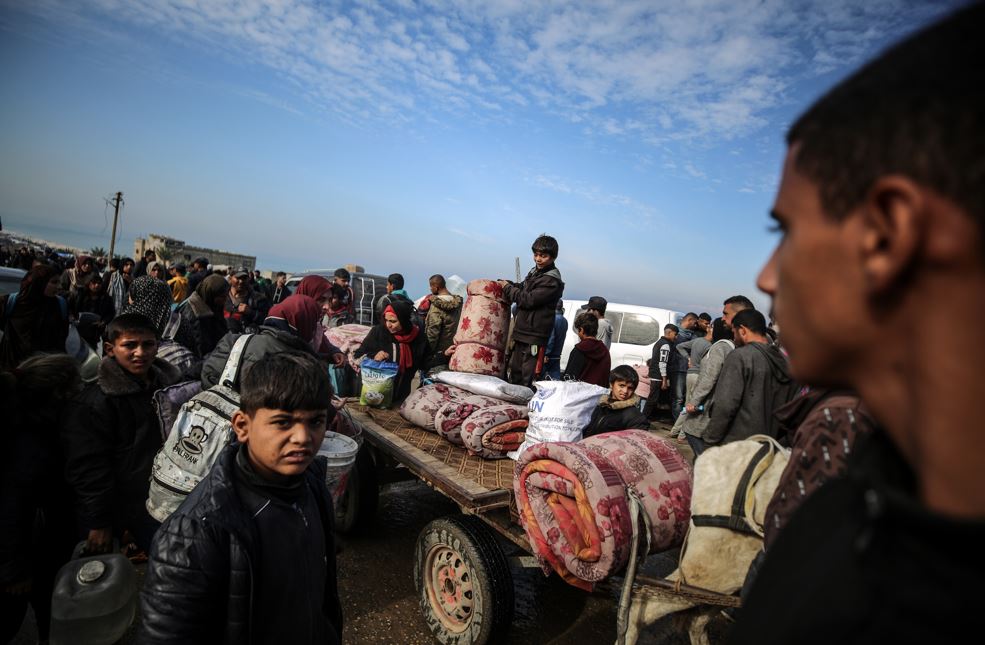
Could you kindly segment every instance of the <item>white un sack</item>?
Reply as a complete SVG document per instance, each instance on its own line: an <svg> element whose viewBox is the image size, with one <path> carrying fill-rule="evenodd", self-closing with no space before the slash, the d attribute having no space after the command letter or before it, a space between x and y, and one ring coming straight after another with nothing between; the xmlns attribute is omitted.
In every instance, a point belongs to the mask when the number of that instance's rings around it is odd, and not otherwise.
<svg viewBox="0 0 985 645"><path fill-rule="evenodd" d="M608 390L593 384L576 381L543 381L535 383L536 392L528 403L528 415L529 423L526 433L526 439L517 451L507 454L515 461L526 448L541 442L568 442L579 441L582 437L582 431L590 422L592 414L600 399Z"/></svg>

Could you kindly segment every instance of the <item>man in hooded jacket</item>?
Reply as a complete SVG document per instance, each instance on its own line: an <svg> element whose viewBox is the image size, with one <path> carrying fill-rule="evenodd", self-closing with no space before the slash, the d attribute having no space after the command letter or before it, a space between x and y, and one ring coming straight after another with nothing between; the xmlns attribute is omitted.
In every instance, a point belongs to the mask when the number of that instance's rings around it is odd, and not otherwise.
<svg viewBox="0 0 985 645"><path fill-rule="evenodd" d="M786 360L779 350L769 342L764 315L753 309L747 309L736 314L732 321L736 348L726 359L716 386L714 402L708 411L709 421L703 437L705 443L711 445L723 444L744 439L757 434L764 434L779 439L780 425L773 413L796 395L798 387L789 374Z"/></svg>

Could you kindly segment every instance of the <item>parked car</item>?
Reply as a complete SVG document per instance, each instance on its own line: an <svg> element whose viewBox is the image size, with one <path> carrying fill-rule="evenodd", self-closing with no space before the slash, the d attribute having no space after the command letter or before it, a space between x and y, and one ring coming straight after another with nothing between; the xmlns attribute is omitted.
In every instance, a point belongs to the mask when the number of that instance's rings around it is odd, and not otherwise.
<svg viewBox="0 0 985 645"><path fill-rule="evenodd" d="M353 291L356 320L358 324L370 325L375 324L375 308L378 301L386 292L387 280L386 276L359 272L351 272L350 285ZM311 275L321 275L330 281L334 279L334 269L316 270L293 274L287 280L286 284L293 292L304 277Z"/></svg>
<svg viewBox="0 0 985 645"><path fill-rule="evenodd" d="M663 327L669 323L676 324L684 317L682 313L667 309L627 304L608 303L605 318L613 326L613 333L610 349L611 363L613 367L623 364L631 365L644 364L650 359L654 345L663 333ZM568 330L562 351L561 360L562 371L566 365L568 357L572 349L579 341L574 329L574 321L578 314L584 311L588 301L578 301L564 299L565 317L568 322Z"/></svg>

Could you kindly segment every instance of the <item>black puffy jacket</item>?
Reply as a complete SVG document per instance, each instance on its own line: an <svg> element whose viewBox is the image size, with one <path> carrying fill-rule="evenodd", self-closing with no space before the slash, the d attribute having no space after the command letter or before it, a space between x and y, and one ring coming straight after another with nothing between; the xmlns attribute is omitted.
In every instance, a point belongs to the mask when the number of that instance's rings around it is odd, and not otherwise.
<svg viewBox="0 0 985 645"><path fill-rule="evenodd" d="M137 640L141 645L167 643L196 644L248 644L252 642L251 608L254 600L254 564L260 557L257 530L236 489L234 472L239 444L235 443L224 450L208 475L159 529L150 552L145 582L141 594L142 627ZM325 536L327 567L324 613L328 621L340 636L343 628L341 604L338 596L334 541L334 513L330 496L325 485L325 465L316 459L305 473L305 479L318 505ZM290 557L290 554L268 553L262 557Z"/></svg>
<svg viewBox="0 0 985 645"><path fill-rule="evenodd" d="M627 429L634 429L649 430L649 421L642 413L638 406L640 399L635 394L626 401L612 402L608 393L601 398L599 405L594 410L590 421L582 433L584 437Z"/></svg>
<svg viewBox="0 0 985 645"><path fill-rule="evenodd" d="M564 285L560 273L552 263L543 270L533 269L529 272L524 281L518 284L511 282L504 286L504 295L509 302L516 304L515 321L513 332L513 339L519 342L534 345L546 345L554 327L555 315L557 302L563 295Z"/></svg>

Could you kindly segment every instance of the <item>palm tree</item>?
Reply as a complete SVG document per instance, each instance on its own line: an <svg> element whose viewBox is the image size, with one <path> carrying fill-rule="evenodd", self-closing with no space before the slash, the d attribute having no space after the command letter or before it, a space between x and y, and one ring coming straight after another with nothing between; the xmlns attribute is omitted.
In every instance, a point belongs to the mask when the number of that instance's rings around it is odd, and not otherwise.
<svg viewBox="0 0 985 645"><path fill-rule="evenodd" d="M90 255L97 258L100 257L104 257L107 255L107 251L103 247L99 246L95 246L90 249Z"/></svg>
<svg viewBox="0 0 985 645"><path fill-rule="evenodd" d="M159 261L161 261L166 263L173 259L174 255L173 251L164 246L161 246L154 250Z"/></svg>

